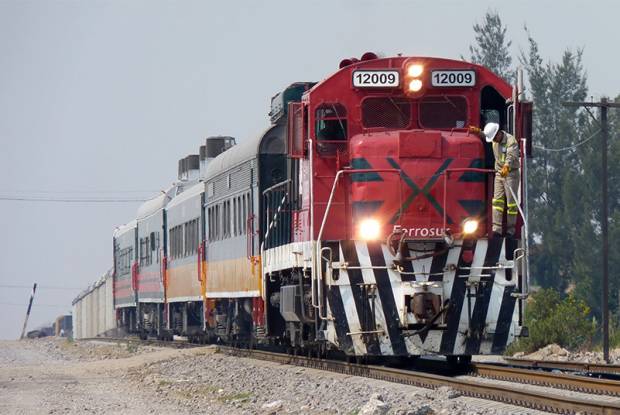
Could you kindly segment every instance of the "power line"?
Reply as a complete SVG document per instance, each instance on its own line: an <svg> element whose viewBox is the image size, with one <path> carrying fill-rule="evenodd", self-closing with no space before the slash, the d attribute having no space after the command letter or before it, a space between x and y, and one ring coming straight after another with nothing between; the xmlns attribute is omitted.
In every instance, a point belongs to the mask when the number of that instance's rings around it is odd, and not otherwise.
<svg viewBox="0 0 620 415"><path fill-rule="evenodd" d="M83 288L72 287L52 286L38 285L38 289L42 289L63 290L79 290ZM0 288L27 288L29 289L33 287L26 285L0 284Z"/></svg>
<svg viewBox="0 0 620 415"><path fill-rule="evenodd" d="M71 308L71 306L66 304L63 305L59 304L41 304L34 302L33 304L33 308L40 307L45 307L66 308ZM26 305L23 303L16 303L4 302L0 302L0 305L25 307L24 306Z"/></svg>
<svg viewBox="0 0 620 415"><path fill-rule="evenodd" d="M560 152L574 149L588 142L598 135L601 131L602 130L597 130L597 131L587 138L580 142L570 146L559 148L557 148L553 149L535 145L533 145L534 148L545 151L554 152Z"/></svg>
<svg viewBox="0 0 620 415"><path fill-rule="evenodd" d="M111 198L107 199L103 198L55 198L33 197L14 197L0 196L0 200L5 201L15 201L38 202L66 203L127 203L144 202L149 199L126 199L116 198L118 199Z"/></svg>
<svg viewBox="0 0 620 415"><path fill-rule="evenodd" d="M143 193L157 193L162 190L145 189L141 190L89 190L85 189L65 190L41 190L27 189L29 190L21 189L0 189L0 193L17 193L46 194L88 194L92 193L99 194L103 193L114 194L120 194Z"/></svg>

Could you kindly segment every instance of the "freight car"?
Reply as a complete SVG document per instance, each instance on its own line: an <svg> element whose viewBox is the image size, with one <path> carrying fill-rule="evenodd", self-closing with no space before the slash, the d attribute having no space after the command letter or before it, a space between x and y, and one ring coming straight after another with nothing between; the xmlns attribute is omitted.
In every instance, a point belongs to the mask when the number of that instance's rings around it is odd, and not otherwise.
<svg viewBox="0 0 620 415"><path fill-rule="evenodd" d="M470 133L467 126L482 126L491 120L521 139L523 155L530 152L531 103L521 101L521 86L511 86L484 67L462 61L425 57L379 57L369 52L360 59L342 60L339 70L320 82L296 82L272 98L269 129L237 146L231 138L211 137L202 148L199 161L192 155L182 161L178 182L162 195L140 208L137 220L116 230L114 237L114 292L118 326L130 332L167 338L179 333L195 340L279 345L320 354L332 349L350 356L403 356L439 354L466 361L473 354L501 353L514 338L528 333L521 320L528 291L525 197L520 190L520 220L516 236L491 234L492 154L478 136ZM527 186L526 157L521 158L522 190ZM208 148L219 148L206 158Z"/></svg>

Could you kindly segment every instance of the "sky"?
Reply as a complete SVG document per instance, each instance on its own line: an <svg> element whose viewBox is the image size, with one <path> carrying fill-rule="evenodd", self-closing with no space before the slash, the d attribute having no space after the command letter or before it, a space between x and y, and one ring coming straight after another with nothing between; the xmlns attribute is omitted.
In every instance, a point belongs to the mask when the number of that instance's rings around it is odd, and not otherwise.
<svg viewBox="0 0 620 415"><path fill-rule="evenodd" d="M149 197L176 179L177 159L196 152L208 135L234 135L241 142L267 128L270 97L292 82L321 80L337 70L340 60L373 51L385 56L401 54L454 58L469 57L468 46L474 41L473 24L481 21L487 10L497 10L507 27L514 57L528 45L524 24L539 44L541 54L547 61L557 61L566 48L584 50L583 60L592 97L619 95L620 86L612 68L620 68L620 55L607 46L619 41L615 29L620 9L618 1L439 1L352 0L296 1L168 1L148 0L104 1L0 0L0 338L17 338L20 333L32 284L40 283L28 326L30 330L71 310L71 300L112 266L112 233L115 227L133 219L140 203L124 201ZM104 198L121 200L113 203L83 203L14 201L1 198Z"/></svg>

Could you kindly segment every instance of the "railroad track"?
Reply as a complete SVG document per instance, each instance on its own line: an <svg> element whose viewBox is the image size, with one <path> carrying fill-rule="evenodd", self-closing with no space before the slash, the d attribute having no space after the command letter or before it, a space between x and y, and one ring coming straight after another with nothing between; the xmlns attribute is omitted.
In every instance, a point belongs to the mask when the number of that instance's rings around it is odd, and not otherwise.
<svg viewBox="0 0 620 415"><path fill-rule="evenodd" d="M381 366L354 364L336 360L318 359L252 349L243 349L226 346L217 346L220 352L233 356L245 357L339 373L348 375L365 377L432 389L444 386L449 386L465 396L496 401L528 408L563 414L599 414L603 415L620 414L620 401L614 401L601 395L620 396L620 382L590 378L581 376L553 373L535 370L477 363L472 365L473 373L478 376L524 384L540 385L594 394L590 400L573 395L563 395L544 390L537 390L503 384L492 384L474 379L464 379L411 370ZM199 347L199 345L183 342L171 342L154 340L95 338L85 340L133 343L167 347Z"/></svg>
<svg viewBox="0 0 620 415"><path fill-rule="evenodd" d="M612 380L602 379L572 374L558 373L553 373L547 371L519 368L495 364L486 364L476 363L472 365L472 373L478 376L494 379L521 383L559 388L579 392L603 395L620 396L620 382Z"/></svg>
<svg viewBox="0 0 620 415"><path fill-rule="evenodd" d="M583 372L620 375L620 365L586 363L576 362L555 361L543 360L536 360L516 358L509 358L505 357L504 360L514 366L533 368L537 368L547 370L556 370Z"/></svg>
<svg viewBox="0 0 620 415"><path fill-rule="evenodd" d="M186 341L170 341L158 340L152 339L142 340L138 338L128 337L119 338L105 337L97 337L95 338L88 338L80 339L79 341L101 342L110 343L122 343L140 345L145 346L145 345L149 346L173 348L192 348L204 346L200 344L190 343Z"/></svg>

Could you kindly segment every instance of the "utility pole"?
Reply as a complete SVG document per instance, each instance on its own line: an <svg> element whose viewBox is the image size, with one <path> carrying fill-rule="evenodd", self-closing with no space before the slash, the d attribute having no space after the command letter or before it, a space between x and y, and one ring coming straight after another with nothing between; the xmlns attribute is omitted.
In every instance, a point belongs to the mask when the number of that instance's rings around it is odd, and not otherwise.
<svg viewBox="0 0 620 415"><path fill-rule="evenodd" d="M28 306L26 315L23 327L20 338L20 340L24 338L25 333L29 316L31 311L32 305L37 286L37 283L34 283Z"/></svg>
<svg viewBox="0 0 620 415"><path fill-rule="evenodd" d="M564 105L571 107L583 107L587 109L593 107L598 107L600 110L600 118L602 145L601 157L602 169L602 213L601 217L602 235L603 266L602 287L602 313L603 335L603 349L605 362L609 363L609 307L608 303L609 293L609 263L608 258L609 254L608 239L608 170L607 159L608 147L607 143L608 139L608 123L607 114L609 108L620 108L620 103L609 102L607 98L603 97L599 102L565 102Z"/></svg>

